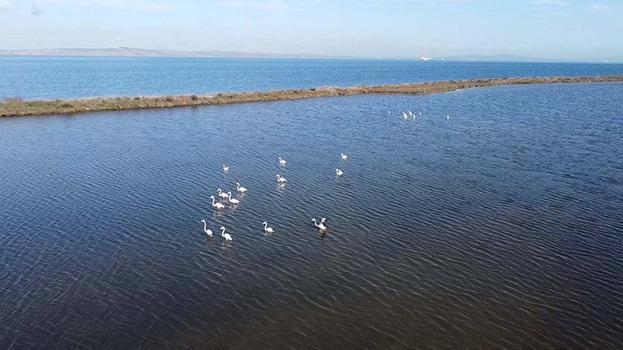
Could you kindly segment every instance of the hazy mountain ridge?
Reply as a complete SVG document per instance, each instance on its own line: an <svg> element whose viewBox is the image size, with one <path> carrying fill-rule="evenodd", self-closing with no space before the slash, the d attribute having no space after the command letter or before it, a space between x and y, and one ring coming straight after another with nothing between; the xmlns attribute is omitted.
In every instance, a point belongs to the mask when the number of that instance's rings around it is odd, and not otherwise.
<svg viewBox="0 0 623 350"><path fill-rule="evenodd" d="M264 53L208 50L194 51L171 50L165 49L145 49L125 47L117 48L64 48L42 49L28 49L0 50L0 56L76 56L103 57L107 56L114 57L188 57L211 58L339 58L339 56L329 56L309 54L294 54Z"/></svg>
<svg viewBox="0 0 623 350"><path fill-rule="evenodd" d="M120 47L116 48L62 48L40 49L22 49L0 50L0 56L56 56L113 57L169 57L224 58L262 58L337 59L388 59L434 61L462 61L485 62L532 62L563 63L570 62L623 63L623 57L614 57L601 60L567 60L539 58L516 55L463 55L436 57L414 57L398 56L376 57L327 55L301 53L297 54L230 51L206 50L191 51L162 49L146 49L127 47Z"/></svg>

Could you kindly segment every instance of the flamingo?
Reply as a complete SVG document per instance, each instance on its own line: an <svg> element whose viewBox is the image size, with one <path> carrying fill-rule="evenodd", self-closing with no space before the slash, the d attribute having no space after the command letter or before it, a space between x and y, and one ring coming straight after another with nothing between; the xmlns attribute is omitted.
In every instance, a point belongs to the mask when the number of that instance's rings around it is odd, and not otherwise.
<svg viewBox="0 0 623 350"><path fill-rule="evenodd" d="M230 170L230 166L225 164L225 162L222 166L224 172L228 172Z"/></svg>
<svg viewBox="0 0 623 350"><path fill-rule="evenodd" d="M311 219L311 220L314 224L316 228L323 231L327 229L326 225L324 223L326 222L326 218L321 219L320 223L317 223L317 220L314 218Z"/></svg>
<svg viewBox="0 0 623 350"><path fill-rule="evenodd" d="M283 178L281 175L277 174L276 177L278 183L286 183L287 181L284 176Z"/></svg>
<svg viewBox="0 0 623 350"><path fill-rule="evenodd" d="M342 152L340 156L342 160L346 160L348 159L348 155L347 155L343 153Z"/></svg>
<svg viewBox="0 0 623 350"><path fill-rule="evenodd" d="M205 233L206 233L208 237L212 237L213 235L213 234L212 230L207 228L207 224L205 220L201 220L201 221L203 224L203 229Z"/></svg>
<svg viewBox="0 0 623 350"><path fill-rule="evenodd" d="M261 223L264 225L264 231L267 233L274 233L274 229L272 227L268 227L268 223L266 222Z"/></svg>
<svg viewBox="0 0 623 350"><path fill-rule="evenodd" d="M226 233L225 234L225 229L226 230L224 226L221 226L220 228L221 232L221 236L226 240L224 241L231 241L233 240L230 234Z"/></svg>
<svg viewBox="0 0 623 350"><path fill-rule="evenodd" d="M225 207L222 203L219 203L215 202L215 198L214 196L210 196L210 197L212 200L212 204L213 208L215 208L219 210L222 209L226 208Z"/></svg>
<svg viewBox="0 0 623 350"><path fill-rule="evenodd" d="M287 161L281 157L278 157L279 162L280 166L286 166Z"/></svg>
<svg viewBox="0 0 623 350"><path fill-rule="evenodd" d="M233 198L232 197L232 193L230 192L227 193L229 200L229 201L232 205L236 205L240 203L240 200Z"/></svg>
<svg viewBox="0 0 623 350"><path fill-rule="evenodd" d="M344 174L342 170L336 168L336 176L342 176Z"/></svg>
<svg viewBox="0 0 623 350"><path fill-rule="evenodd" d="M227 199L229 198L228 194L222 191L222 189L218 188L217 190L219 197L224 198L222 199Z"/></svg>
<svg viewBox="0 0 623 350"><path fill-rule="evenodd" d="M245 193L247 192L247 188L243 187L241 187L239 182L236 182L237 187L236 188L237 191L241 193Z"/></svg>

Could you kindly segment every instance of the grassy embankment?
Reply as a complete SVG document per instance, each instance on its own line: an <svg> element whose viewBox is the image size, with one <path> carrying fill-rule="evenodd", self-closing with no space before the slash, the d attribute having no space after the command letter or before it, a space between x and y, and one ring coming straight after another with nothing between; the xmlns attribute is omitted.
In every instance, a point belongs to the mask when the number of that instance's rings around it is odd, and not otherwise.
<svg viewBox="0 0 623 350"><path fill-rule="evenodd" d="M580 77L544 77L480 79L392 85L362 86L342 88L332 87L261 92L237 93L222 93L214 95L191 95L171 96L94 98L67 100L45 100L25 101L18 98L5 99L0 105L0 117L28 116L58 114L71 114L100 111L126 110L227 104L285 100L338 96L347 96L367 94L400 94L423 95L447 92L462 89L497 86L540 84L585 83L623 82L623 74L614 76Z"/></svg>

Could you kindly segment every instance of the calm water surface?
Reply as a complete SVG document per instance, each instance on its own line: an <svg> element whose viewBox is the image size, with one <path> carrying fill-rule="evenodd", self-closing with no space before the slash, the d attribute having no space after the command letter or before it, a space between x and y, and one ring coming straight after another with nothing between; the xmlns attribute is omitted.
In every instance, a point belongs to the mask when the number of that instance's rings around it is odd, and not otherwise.
<svg viewBox="0 0 623 350"><path fill-rule="evenodd" d="M0 99L7 97L19 97L29 99L47 99L104 96L121 96L208 93L231 91L251 91L332 86L351 86L367 84L389 84L441 80L499 77L603 75L623 74L623 64L521 63L466 62L375 60L228 59L184 58L109 58L65 57L0 57Z"/></svg>
<svg viewBox="0 0 623 350"><path fill-rule="evenodd" d="M622 348L623 338L623 84L510 87L463 91L431 96L366 96L195 108L107 113L67 117L16 118L0 120L0 348L100 348L242 349L279 348L397 348L420 347L453 348ZM207 199L219 187L232 189L237 179L250 190L240 206L215 215ZM231 244L204 235L199 221L206 218L213 230L224 224L235 239ZM309 221L311 217L329 217L329 230L322 237ZM399 114L409 109L423 114L414 121L403 121ZM274 177L279 172L289 180L286 188L278 188ZM277 233L265 236L260 222L267 220ZM277 167L277 156L288 158L287 169ZM223 161L232 164L227 175L220 168ZM352 155L349 161L339 160L340 151ZM343 169L346 175L336 179L335 167Z"/></svg>

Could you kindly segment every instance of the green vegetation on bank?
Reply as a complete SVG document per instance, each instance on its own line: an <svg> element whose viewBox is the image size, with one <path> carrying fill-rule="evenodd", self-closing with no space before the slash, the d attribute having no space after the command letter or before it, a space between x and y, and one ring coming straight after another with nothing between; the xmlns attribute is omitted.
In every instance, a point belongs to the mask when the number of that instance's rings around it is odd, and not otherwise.
<svg viewBox="0 0 623 350"><path fill-rule="evenodd" d="M348 87L344 88L332 87L244 93L222 93L214 95L184 95L180 96L93 98L66 100L39 100L27 101L17 98L8 98L0 102L0 117L26 116L60 114L72 114L99 111L125 110L230 104L299 99L338 96L346 96L368 94L403 94L424 95L471 88L516 85L574 83L592 83L623 82L623 74L614 76L580 77L544 77L479 79L408 84Z"/></svg>

